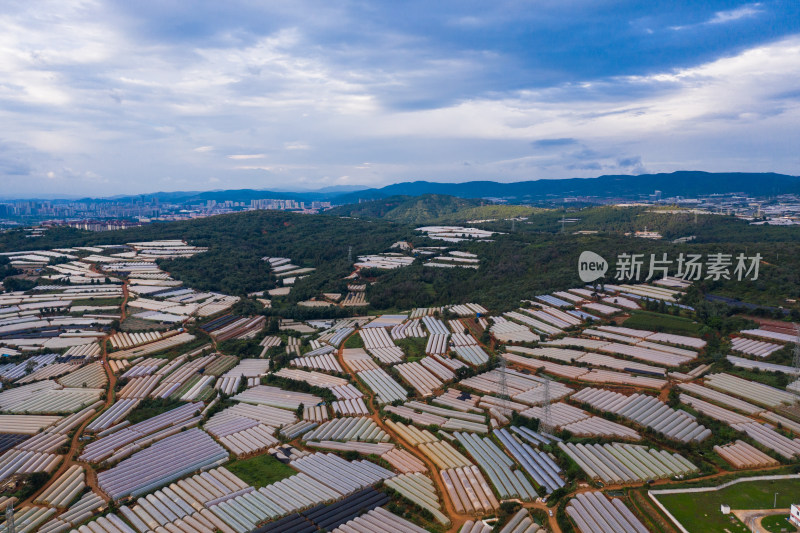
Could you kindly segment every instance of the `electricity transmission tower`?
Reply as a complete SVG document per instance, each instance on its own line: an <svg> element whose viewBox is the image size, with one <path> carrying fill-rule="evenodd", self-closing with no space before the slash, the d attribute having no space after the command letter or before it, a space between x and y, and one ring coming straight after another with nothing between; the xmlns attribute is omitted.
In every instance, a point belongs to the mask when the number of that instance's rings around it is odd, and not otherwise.
<svg viewBox="0 0 800 533"><path fill-rule="evenodd" d="M540 421L539 428L540 432L552 433L553 429L551 410L551 404L550 381L549 379L545 379L544 386L544 402L542 406L543 410L543 417Z"/></svg>
<svg viewBox="0 0 800 533"><path fill-rule="evenodd" d="M348 263L352 263L352 246L351 244L348 248Z"/></svg>
<svg viewBox="0 0 800 533"><path fill-rule="evenodd" d="M6 511L6 533L16 533L16 530L14 518L14 507L12 502L7 506Z"/></svg>
<svg viewBox="0 0 800 533"><path fill-rule="evenodd" d="M800 326L795 326L796 332L795 345L793 353L793 367L796 374L800 374Z"/></svg>
<svg viewBox="0 0 800 533"><path fill-rule="evenodd" d="M498 387L498 396L501 400L501 406L504 410L508 410L507 400L509 399L507 383L506 378L506 362L505 358L501 356L499 359L499 366L498 368L500 373Z"/></svg>
<svg viewBox="0 0 800 533"><path fill-rule="evenodd" d="M800 325L796 326L795 325L796 331L795 345L793 353L793 361L792 366L794 370L794 374L798 388L800 388ZM800 405L800 390L795 389L791 391L795 394L795 404L796 406Z"/></svg>

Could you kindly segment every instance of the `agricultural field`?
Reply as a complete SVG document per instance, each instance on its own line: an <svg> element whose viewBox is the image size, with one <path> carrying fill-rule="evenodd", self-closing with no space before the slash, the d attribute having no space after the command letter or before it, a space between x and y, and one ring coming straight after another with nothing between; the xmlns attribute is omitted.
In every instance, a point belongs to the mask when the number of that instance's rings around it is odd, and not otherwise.
<svg viewBox="0 0 800 533"><path fill-rule="evenodd" d="M720 510L720 505L729 505L732 510L747 510L788 508L792 503L796 503L797 496L800 492L800 478L791 480L759 481L745 481L717 491L694 493L660 495L656 497L676 519L693 532L708 533L722 531L727 528L731 531L750 531L733 515L723 515Z"/></svg>
<svg viewBox="0 0 800 533"><path fill-rule="evenodd" d="M259 488L272 484L289 477L296 473L293 469L278 460L270 454L256 456L248 459L238 460L230 463L225 467L249 485Z"/></svg>
<svg viewBox="0 0 800 533"><path fill-rule="evenodd" d="M346 522L385 520L407 529L409 519L431 531L478 531L483 520L500 515L515 527L533 528L536 516L546 531L643 530L666 519L650 507L623 495L713 479L795 470L800 459L800 417L794 404L799 384L788 359L795 349L789 319L758 322L735 309L704 301L697 285L671 275L645 283L586 285L558 265L586 243L584 237L519 231L496 222L403 224L352 219L332 223L366 236L348 262L349 240L320 223L338 218L255 212L237 216L248 245L216 228L230 218L163 225L155 241L152 227L81 237L100 242L66 242L33 252L12 251L9 262L39 264L25 289L0 293L0 487L0 506L15 504L15 522L34 532L99 530L144 533L154 529L250 532L264 527L293 528L298 519L332 531ZM715 494L662 496L678 520L693 520L690 531L742 531L740 524L717 513L718 505L771 507L765 498L798 494L798 480L769 483L750 482ZM331 238L314 250L307 230ZM510 502L525 502L520 513Z"/></svg>
<svg viewBox="0 0 800 533"><path fill-rule="evenodd" d="M695 321L684 317L671 316L659 313L638 310L631 312L630 317L623 322L626 327L642 329L651 329L671 333L691 335L695 335L699 334L701 325Z"/></svg>

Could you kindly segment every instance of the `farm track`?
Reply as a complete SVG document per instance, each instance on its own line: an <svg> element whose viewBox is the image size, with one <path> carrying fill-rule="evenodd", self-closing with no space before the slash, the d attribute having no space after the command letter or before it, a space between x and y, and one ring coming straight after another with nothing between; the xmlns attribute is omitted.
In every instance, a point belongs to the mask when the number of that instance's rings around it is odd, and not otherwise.
<svg viewBox="0 0 800 533"><path fill-rule="evenodd" d="M430 472L430 476L436 485L437 489L440 494L443 504L445 513L451 520L451 526L448 532L452 533L456 533L466 521L474 518L474 516L469 514L459 514L456 510L443 483L440 476L436 474L438 470L435 464L415 447L405 441L402 437L389 427L379 415L374 393L368 389L365 392L358 382L356 383L368 399L368 404L372 412L370 418L383 430L392 437L395 442L404 444L406 450L424 463ZM343 369L349 368L345 365L342 355L346 339L342 343L337 351L337 358ZM359 334L356 331L352 334Z"/></svg>
<svg viewBox="0 0 800 533"><path fill-rule="evenodd" d="M656 508L652 504L649 499L637 491L631 491L629 493L632 505L639 514L644 516L657 523L661 530L665 533L679 533L669 521L664 519Z"/></svg>
<svg viewBox="0 0 800 533"><path fill-rule="evenodd" d="M104 404L93 417L86 420L75 430L63 462L50 478L48 482L19 506L45 507L32 503L73 465L83 466L86 473L86 485L108 502L109 498L98 486L96 472L92 466L76 459L82 445L81 440L87 424L114 404L117 379L109 365L107 340L116 332L112 331L101 339L101 360L108 379L108 390ZM467 520L477 519L475 515L457 512L436 466L428 457L388 426L380 415L375 393L356 380L356 385L364 394L371 413L369 417L398 444L425 464L441 498L444 513L452 520L448 533L456 533ZM565 495L556 506L550 507L540 502L523 502L523 508L543 511L547 515L548 529L554 533L562 533L556 518L558 509L578 494L600 490L604 492L608 491L641 488L645 483L606 485L601 489L590 487L581 487ZM640 515L657 524L665 533L672 533L676 531L673 525L661 515L648 499L639 490L631 490L628 495L632 508ZM692 479L691 482L708 482L726 476L749 471L726 470L714 464L715 472ZM126 308L129 297L128 280L123 280L123 298L120 311L120 323L126 318ZM459 319L460 323L468 329L476 339L480 339L481 329L473 320ZM664 488L685 482L681 480L661 479L650 484L655 488ZM350 375L355 376L344 363L343 350L347 339L345 339L336 352L339 363ZM635 386L621 387L622 392L640 392L653 394L651 390ZM670 388L665 386L658 394L660 401L667 402ZM768 473L785 467L785 464L758 469L759 472ZM495 348L493 339L489 346L479 345L487 349ZM216 351L216 341L212 337L211 341ZM668 445L659 447L671 451ZM553 516L548 515L552 510Z"/></svg>
<svg viewBox="0 0 800 533"><path fill-rule="evenodd" d="M108 361L107 340L116 332L112 331L101 339L101 360L108 379L107 392L104 406L96 412L95 416L88 418L74 432L69 449L62 464L54 473L46 484L38 490L21 505L34 505L33 501L46 490L62 475L72 466L76 464L83 466L86 473L86 485L107 502L111 499L97 486L97 474L89 464L77 461L76 457L81 445L80 440L87 425L106 410L114 403L117 378L111 369ZM123 300L121 304L120 324L126 315L126 307L129 296L127 280L123 280Z"/></svg>

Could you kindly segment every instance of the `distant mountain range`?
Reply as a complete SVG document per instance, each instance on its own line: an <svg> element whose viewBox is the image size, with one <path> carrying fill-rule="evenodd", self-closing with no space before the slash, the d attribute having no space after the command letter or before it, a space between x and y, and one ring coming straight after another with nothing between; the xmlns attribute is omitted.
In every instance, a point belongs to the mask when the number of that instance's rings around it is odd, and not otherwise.
<svg viewBox="0 0 800 533"><path fill-rule="evenodd" d="M736 193L760 197L800 192L800 177L773 173L712 173L697 171L677 171L679 172L638 175L606 175L594 178L550 179L504 183L489 181L472 181L460 183L442 183L423 181L397 183L381 188L369 188L362 186L334 186L312 191L304 190L291 191L246 189L230 190L159 192L139 195L121 196L105 199L118 201L155 198L162 202L179 203L205 202L209 200L245 202L255 199L288 199L300 201L330 201L336 204L345 204L397 196L446 195L463 198L498 198L513 202L537 202L571 197L634 200L661 191L662 197L695 197L701 195Z"/></svg>
<svg viewBox="0 0 800 533"><path fill-rule="evenodd" d="M460 183L436 183L423 181L400 183L377 189L369 189L338 196L337 203L352 203L360 200L384 198L397 195L412 196L427 194L447 195L465 198L500 198L519 201L538 201L568 197L585 197L631 199L646 197L657 190L662 192L662 197L695 197L701 195L729 193L741 193L751 196L768 196L791 193L800 193L800 177L771 173L711 173L696 171L681 171L672 173L650 174L634 176L628 175L606 175L595 178L556 179L503 183L488 181L476 181Z"/></svg>

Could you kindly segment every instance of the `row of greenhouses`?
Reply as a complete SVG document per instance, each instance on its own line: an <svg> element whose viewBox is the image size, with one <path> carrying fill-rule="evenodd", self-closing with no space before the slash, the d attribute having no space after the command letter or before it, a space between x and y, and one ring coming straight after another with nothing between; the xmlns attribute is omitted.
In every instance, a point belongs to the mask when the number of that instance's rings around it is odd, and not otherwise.
<svg viewBox="0 0 800 533"><path fill-rule="evenodd" d="M690 474L698 471L697 467L677 453L671 454L663 450L652 449L645 446L619 443L587 444L558 443L558 447L578 464L590 478L602 480L607 483L631 483Z"/></svg>

